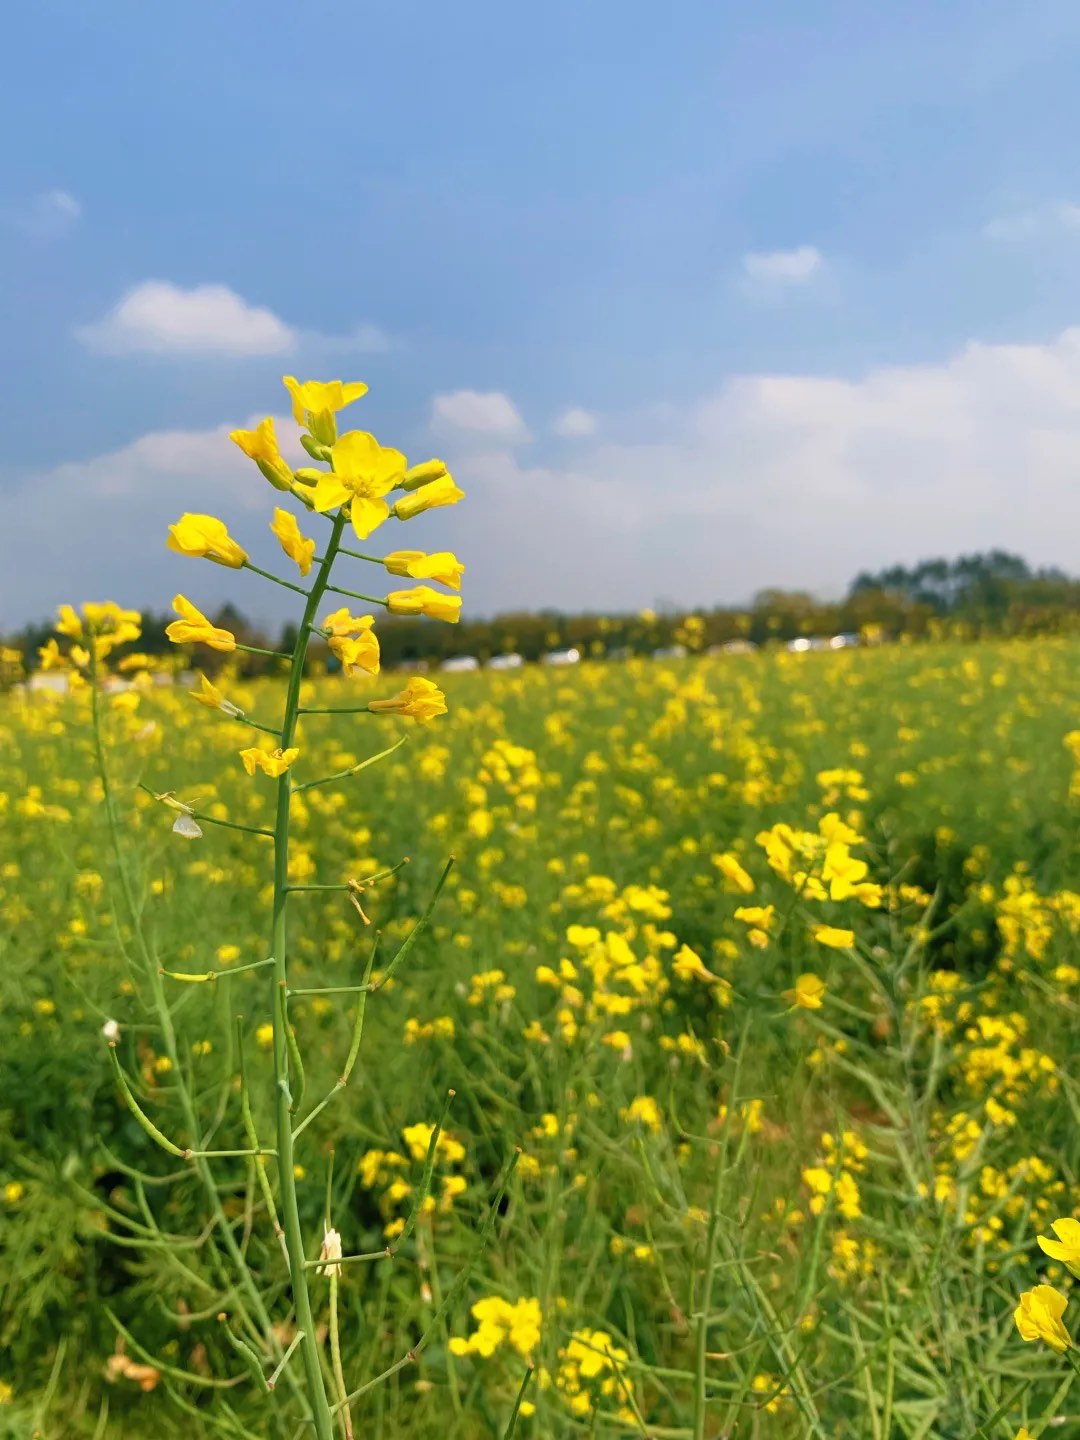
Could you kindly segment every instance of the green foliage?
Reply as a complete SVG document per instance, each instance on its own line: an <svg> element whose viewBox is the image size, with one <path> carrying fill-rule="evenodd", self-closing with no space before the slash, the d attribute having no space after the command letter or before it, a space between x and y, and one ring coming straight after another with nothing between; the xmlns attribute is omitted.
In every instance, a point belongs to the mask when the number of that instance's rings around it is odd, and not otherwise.
<svg viewBox="0 0 1080 1440"><path fill-rule="evenodd" d="M1069 899L1080 861L1066 733L1076 728L1080 675L1075 642L1049 641L798 656L778 654L447 678L452 713L348 788L305 791L295 822L296 883L336 885L414 861L356 896L371 927L342 891L295 895L291 1016L306 1058L307 1115L333 1088L351 1052L372 930L381 930L376 977L412 931L451 851L458 857L432 921L387 983L366 994L363 1042L351 1081L306 1127L297 1196L309 1257L317 1258L327 1207L347 1253L386 1256L344 1266L339 1278L341 1354L357 1435L468 1439L508 1434L527 1360L505 1337L488 1358L466 1348L481 1299L536 1300L545 1319L516 1436L609 1435L1012 1439L1020 1422L1068 1436L1080 1423L1065 1360L1020 1343L1010 1318L1018 1293L1050 1272L1034 1236L1076 1205L1080 1147L1072 1056L1080 944ZM197 1173L156 1146L116 1093L100 1025L119 1021L118 1058L142 1109L178 1145L250 1149L236 1073L242 1043L253 1126L264 1145L274 1130L273 1070L263 1030L274 1018L264 969L267 926L266 839L222 828L185 843L139 783L256 827L271 817L273 782L246 777L235 756L246 734L173 690L109 706L124 857L156 965L174 974L224 971L214 983L164 981L177 1024L177 1063L196 1102L201 1133L191 1136L144 978L127 979L135 936L112 863L83 700L30 697L5 700L2 786L12 844L0 881L7 930L0 986L4 1081L0 1184L21 1189L0 1202L0 1376L15 1392L0 1408L0 1436L277 1436L272 1410L233 1339L252 1341L235 1272ZM896 892L896 905L798 901L754 838L780 821L813 833L832 811L858 826L872 878ZM291 1307L284 1264L250 1155L213 1162L223 1212L289 1344ZM616 933L643 967L645 993L626 1014L605 1011L587 947L570 927ZM350 719L311 716L302 757L310 775L346 767L377 744ZM835 1136L860 1193L860 1216L842 1217L835 1188L815 1216L805 1170L830 1168L823 1134ZM1026 1048L1050 1057L1055 1072L1023 1076L1008 1124L986 1118L1002 1069ZM281 683L222 677L223 691L255 716L275 713ZM823 1010L790 1013L782 993L806 970L828 983ZM734 913L741 904L777 906L776 929L761 949ZM1027 1032L1001 1049L968 1034L979 1015L1008 1026L1019 1013ZM585 1410L570 1405L598 1332L621 1352L585 1383ZM434 1122L452 1089L443 1133L464 1148L460 1161L434 1136L414 1151L402 1131ZM717 981L679 979L665 934L696 951ZM730 892L712 855L735 854L755 884L752 896ZM106 1368L121 1336L126 1361L158 1370L153 1390ZM850 953L814 945L810 923L854 928ZM330 1277L311 1281L325 1365ZM927 1007L944 975L957 979L937 1024ZM345 681L320 679L310 699L341 704ZM978 1134L969 1152L949 1126L966 1115ZM371 1152L402 1156L383 1183ZM513 1147L523 1156L493 1208ZM537 970L578 969L553 987Z"/></svg>

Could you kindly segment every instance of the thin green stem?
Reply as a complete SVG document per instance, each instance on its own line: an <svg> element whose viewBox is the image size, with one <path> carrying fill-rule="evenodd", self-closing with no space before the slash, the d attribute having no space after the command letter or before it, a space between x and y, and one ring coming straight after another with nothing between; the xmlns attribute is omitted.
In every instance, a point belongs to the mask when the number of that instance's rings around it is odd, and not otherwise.
<svg viewBox="0 0 1080 1440"><path fill-rule="evenodd" d="M366 603L387 607L389 602L383 597L376 597L363 593L331 585L326 587L328 592L338 594L350 598L360 599Z"/></svg>
<svg viewBox="0 0 1080 1440"><path fill-rule="evenodd" d="M289 1085L290 1050L286 1006L282 1003L288 986L287 961L287 926L289 834L292 787L287 773L279 777L276 809L272 933L272 953L275 960L272 1004L276 1123L281 1206L296 1320L302 1340L302 1356L316 1440L333 1440L334 1428L323 1375L306 1274L305 1253L293 1160L292 1101ZM329 543L308 596L292 657L280 742L282 751L293 745L298 720L300 689L312 625L327 585L346 519L340 512L334 518Z"/></svg>
<svg viewBox="0 0 1080 1440"><path fill-rule="evenodd" d="M276 1386L277 1381L297 1347L302 1343L305 1337L304 1331L300 1331L296 1334L278 1365L266 1383L268 1389L273 1390Z"/></svg>
<svg viewBox="0 0 1080 1440"><path fill-rule="evenodd" d="M349 778L369 767L388 757L406 743L408 737L404 734L395 744L382 751L347 769L292 787L294 793L299 793L337 781Z"/></svg>
<svg viewBox="0 0 1080 1440"><path fill-rule="evenodd" d="M345 547L341 547L339 553L343 555L381 565L385 563L382 557L377 557L365 554Z"/></svg>
<svg viewBox="0 0 1080 1440"><path fill-rule="evenodd" d="M266 959L226 969L195 973L173 972L162 968L159 974L176 981L191 983L215 982L219 978L264 968L274 963L272 956Z"/></svg>
<svg viewBox="0 0 1080 1440"><path fill-rule="evenodd" d="M302 715L310 715L321 714L325 715L346 714L369 713L367 704L359 706L335 707L302 707L299 712Z"/></svg>
<svg viewBox="0 0 1080 1440"><path fill-rule="evenodd" d="M213 817L197 811L189 805L187 808L193 818L207 824L215 825L244 832L272 838L274 831L264 828L248 826L241 823ZM151 787L140 781L137 787L158 801L162 801L162 796ZM275 735L277 732L261 725L257 727Z"/></svg>
<svg viewBox="0 0 1080 1440"><path fill-rule="evenodd" d="M247 653L257 654L279 659L290 660L294 657L288 652L282 652L254 646L236 641L234 649Z"/></svg>
<svg viewBox="0 0 1080 1440"><path fill-rule="evenodd" d="M301 586L277 576L255 565L249 560L245 560L243 567L274 583L307 597L308 592Z"/></svg>
<svg viewBox="0 0 1080 1440"><path fill-rule="evenodd" d="M273 839L274 832L265 828L249 826L236 822L211 817L193 810L192 815L197 821Z"/></svg>
<svg viewBox="0 0 1080 1440"><path fill-rule="evenodd" d="M289 997L311 995L359 994L365 992L370 988L366 985L355 985L351 986L311 987L289 988L288 993Z"/></svg>

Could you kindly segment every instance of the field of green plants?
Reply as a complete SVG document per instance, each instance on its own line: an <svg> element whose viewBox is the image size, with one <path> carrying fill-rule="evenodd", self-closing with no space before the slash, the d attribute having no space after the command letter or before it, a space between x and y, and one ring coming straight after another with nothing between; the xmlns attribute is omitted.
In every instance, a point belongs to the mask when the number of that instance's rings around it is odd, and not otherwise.
<svg viewBox="0 0 1080 1440"><path fill-rule="evenodd" d="M1049 641L617 663L442 678L450 713L427 725L373 713L302 715L296 781L344 771L406 736L385 763L293 793L287 1034L296 1183L317 1347L339 1434L369 1437L857 1437L861 1440L1080 1435L1076 1303L1058 1316L1080 1258L1080 1077L1076 1066L1080 952L1080 643ZM12 693L0 698L0 911L0 1436L303 1436L313 1434L299 1389L298 1318L276 1223L275 1108L274 1009L285 1001L269 964L276 781L239 763L251 731L186 692L144 681L121 693ZM215 679L231 706L276 726L286 682L229 679ZM313 711L387 692L383 680L305 678L299 704ZM401 952L454 856L427 926Z"/></svg>

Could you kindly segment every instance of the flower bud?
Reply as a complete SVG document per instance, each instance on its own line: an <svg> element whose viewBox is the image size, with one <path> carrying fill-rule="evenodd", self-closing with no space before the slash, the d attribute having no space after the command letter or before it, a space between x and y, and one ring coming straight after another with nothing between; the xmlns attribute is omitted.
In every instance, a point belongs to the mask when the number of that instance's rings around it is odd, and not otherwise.
<svg viewBox="0 0 1080 1440"><path fill-rule="evenodd" d="M281 491L288 491L291 487L282 474L269 463L259 457L255 462L260 471L273 487Z"/></svg>
<svg viewBox="0 0 1080 1440"><path fill-rule="evenodd" d="M327 462L331 459L329 446L318 441L306 433L302 433L299 438L302 446L312 459Z"/></svg>
<svg viewBox="0 0 1080 1440"><path fill-rule="evenodd" d="M406 616L422 615L434 619L458 623L462 602L460 596L449 596L434 590L428 586L420 585L407 590L389 592L385 601L388 611L392 614Z"/></svg>
<svg viewBox="0 0 1080 1440"><path fill-rule="evenodd" d="M308 418L310 431L315 440L326 446L331 446L337 441L337 428L334 415L331 410L326 409L308 413Z"/></svg>
<svg viewBox="0 0 1080 1440"><path fill-rule="evenodd" d="M422 487L449 474L447 466L441 459L433 459L409 468L397 488L407 491L413 491Z"/></svg>
<svg viewBox="0 0 1080 1440"><path fill-rule="evenodd" d="M392 514L400 520L408 520L432 508L455 504L464 497L464 493L455 484L451 476L445 475L424 485L414 493L403 495L392 507Z"/></svg>

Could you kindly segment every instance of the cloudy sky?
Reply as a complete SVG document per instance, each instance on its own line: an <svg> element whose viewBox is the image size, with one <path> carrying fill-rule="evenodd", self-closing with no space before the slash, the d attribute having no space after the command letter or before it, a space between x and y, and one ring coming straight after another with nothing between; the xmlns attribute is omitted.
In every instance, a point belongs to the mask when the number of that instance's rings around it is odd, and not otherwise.
<svg viewBox="0 0 1080 1440"><path fill-rule="evenodd" d="M400 0L394 5L197 0L165 8L127 0L40 0L7 16L0 124L8 138L0 187L0 359L8 402L0 413L0 630L47 614L58 601L101 597L162 610L179 587L208 608L228 597L263 619L283 613L260 583L166 553L164 529L184 508L221 514L253 554L268 555L269 488L226 440L230 427L287 410L280 376L366 378L372 391L347 417L418 460L437 453L451 462L468 503L387 531L388 547L456 548L467 565L466 606L475 613L535 605L616 609L743 600L772 583L837 595L859 568L997 545L1080 571L1080 9L1070 0L771 1L768 5L551 0L542 6Z"/></svg>

